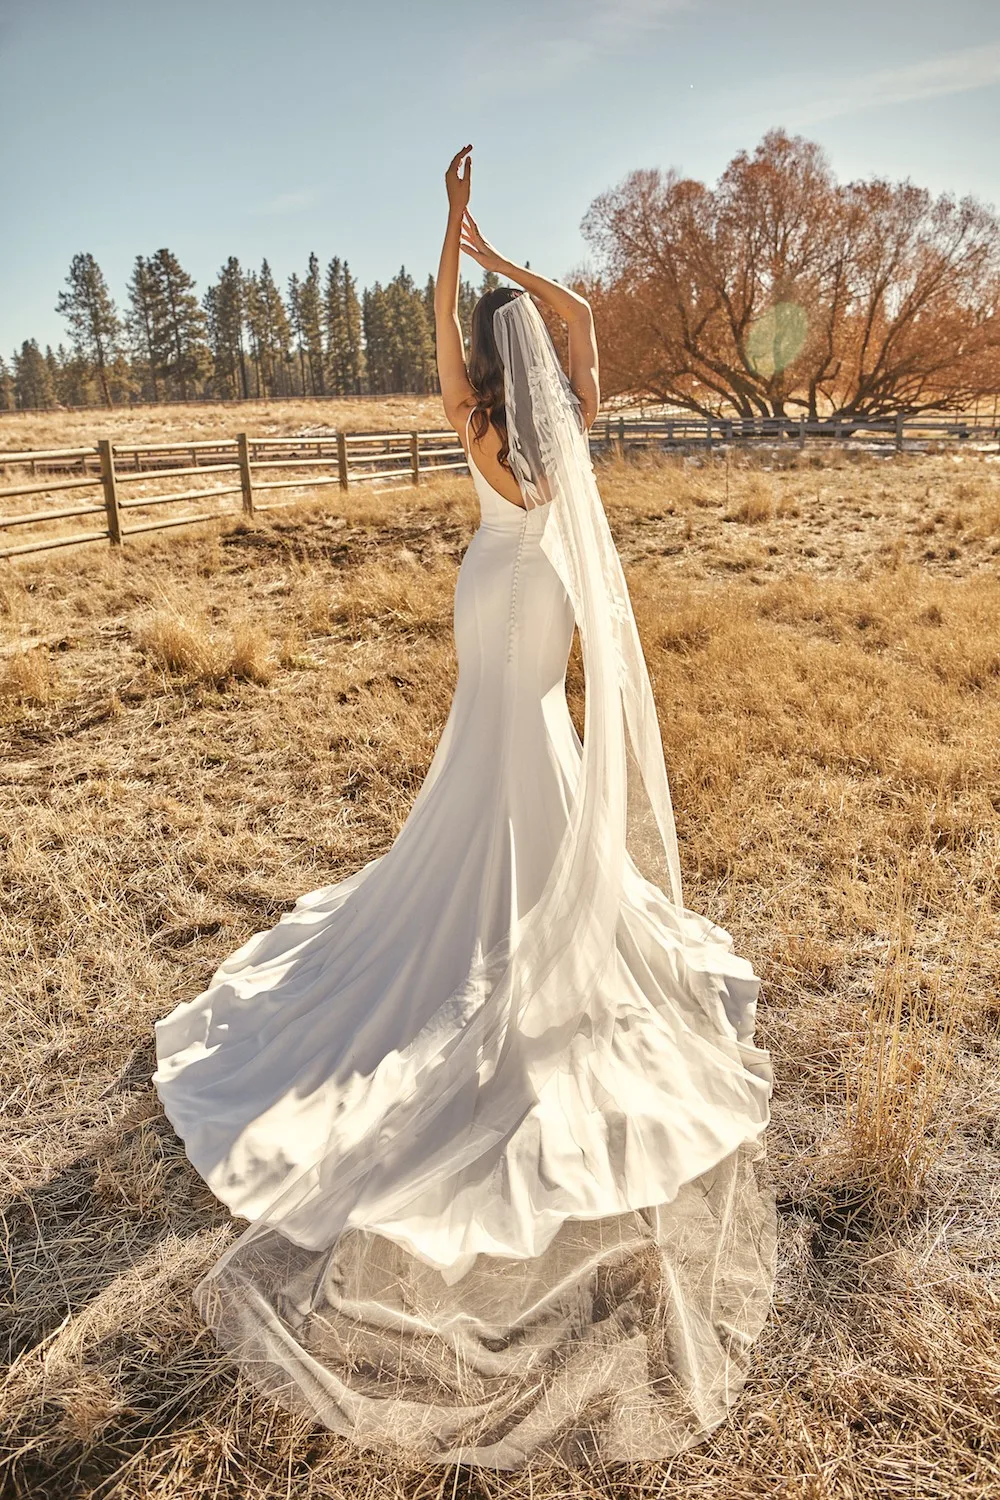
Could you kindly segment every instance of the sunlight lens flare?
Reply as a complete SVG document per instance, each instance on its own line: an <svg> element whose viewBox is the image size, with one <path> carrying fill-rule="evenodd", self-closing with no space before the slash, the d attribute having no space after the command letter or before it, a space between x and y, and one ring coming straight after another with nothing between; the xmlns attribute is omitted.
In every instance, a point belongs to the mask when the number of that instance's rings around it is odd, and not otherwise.
<svg viewBox="0 0 1000 1500"><path fill-rule="evenodd" d="M767 378L783 370L796 359L803 349L807 334L808 321L805 309L795 301L780 301L770 308L751 325L746 342L746 355L755 373Z"/></svg>

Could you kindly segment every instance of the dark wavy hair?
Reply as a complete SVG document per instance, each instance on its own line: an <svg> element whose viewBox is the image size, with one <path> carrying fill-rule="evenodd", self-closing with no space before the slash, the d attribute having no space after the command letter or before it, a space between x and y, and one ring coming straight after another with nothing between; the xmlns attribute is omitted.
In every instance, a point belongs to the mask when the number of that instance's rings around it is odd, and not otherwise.
<svg viewBox="0 0 1000 1500"><path fill-rule="evenodd" d="M468 365L468 377L478 400L470 419L477 441L481 441L491 423L496 428L501 442L498 459L502 467L512 473L508 460L509 448L504 397L503 367L493 330L493 317L497 309L524 293L518 288L501 287L484 293L475 304L471 320L471 344Z"/></svg>

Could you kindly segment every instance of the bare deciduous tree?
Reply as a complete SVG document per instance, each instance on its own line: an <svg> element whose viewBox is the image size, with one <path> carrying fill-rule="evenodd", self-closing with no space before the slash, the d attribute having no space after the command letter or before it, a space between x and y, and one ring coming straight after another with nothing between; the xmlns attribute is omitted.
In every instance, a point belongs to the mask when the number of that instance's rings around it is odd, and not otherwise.
<svg viewBox="0 0 1000 1500"><path fill-rule="evenodd" d="M597 272L579 272L574 282L592 300L602 339L602 382L609 393L645 394L705 414L877 417L963 404L1000 387L1000 224L992 211L971 199L937 198L905 181L837 184L819 146L775 130L752 153L736 155L714 189L671 172L637 171L592 203L582 230L600 258Z"/></svg>

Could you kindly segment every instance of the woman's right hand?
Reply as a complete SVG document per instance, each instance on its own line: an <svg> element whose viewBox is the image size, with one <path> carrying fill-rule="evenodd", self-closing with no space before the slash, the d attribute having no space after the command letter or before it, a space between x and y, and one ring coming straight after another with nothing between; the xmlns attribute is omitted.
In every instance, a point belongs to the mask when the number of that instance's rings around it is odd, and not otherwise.
<svg viewBox="0 0 1000 1500"><path fill-rule="evenodd" d="M470 212L466 207L463 218L461 248L486 270L506 273L511 266L483 236Z"/></svg>
<svg viewBox="0 0 1000 1500"><path fill-rule="evenodd" d="M462 147L452 159L446 171L446 186L450 208L454 210L466 210L471 192L471 156L472 144ZM464 158L467 158L464 175L459 176L459 168Z"/></svg>

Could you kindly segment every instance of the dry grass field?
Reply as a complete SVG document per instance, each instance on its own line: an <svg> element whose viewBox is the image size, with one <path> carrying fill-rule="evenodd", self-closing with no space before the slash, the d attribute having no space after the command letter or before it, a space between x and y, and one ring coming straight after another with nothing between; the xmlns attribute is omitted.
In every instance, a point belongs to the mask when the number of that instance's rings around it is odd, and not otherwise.
<svg viewBox="0 0 1000 1500"><path fill-rule="evenodd" d="M626 567L656 693L677 813L688 904L727 926L763 977L758 1039L772 1051L776 1080L768 1154L782 1214L777 1300L748 1385L729 1422L677 1460L579 1477L548 1469L511 1475L387 1464L274 1408L234 1373L192 1311L188 1290L238 1228L199 1180L162 1115L150 1084L153 1020L202 989L219 961L308 891L341 877L386 848L403 821L442 727L455 677L450 615L456 567L476 521L472 486L464 475L396 493L330 493L249 525L239 517L130 541L119 555L98 544L0 566L0 681L2 898L5 1332L11 1361L1 1405L0 1493L56 1500L337 1500L341 1497L647 1497L651 1500L975 1500L1000 1496L1000 462L976 454L881 458L790 456L607 464L598 476ZM210 418L260 432L260 420L208 411ZM17 443L53 442L41 425L18 432Z"/></svg>
<svg viewBox="0 0 1000 1500"><path fill-rule="evenodd" d="M123 443L186 441L230 438L242 430L259 437L296 435L316 427L339 427L346 431L367 430L406 431L444 426L444 412L439 396L401 395L374 399L334 398L326 400L251 401L238 403L184 403L113 408L4 413L0 419L0 448L9 452L89 445L104 437Z"/></svg>

